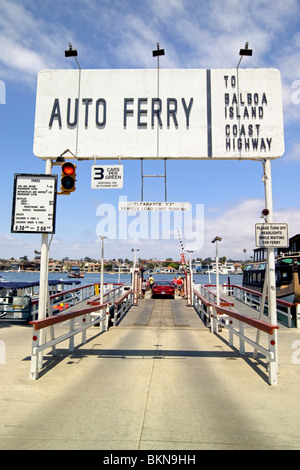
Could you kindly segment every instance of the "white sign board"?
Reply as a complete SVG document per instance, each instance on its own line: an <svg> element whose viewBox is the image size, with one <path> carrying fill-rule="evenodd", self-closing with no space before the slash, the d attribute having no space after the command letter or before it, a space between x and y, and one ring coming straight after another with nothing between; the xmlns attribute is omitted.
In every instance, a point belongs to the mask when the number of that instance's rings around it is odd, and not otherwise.
<svg viewBox="0 0 300 470"><path fill-rule="evenodd" d="M288 228L287 224L281 223L261 223L255 225L256 239L256 247L274 248L289 247Z"/></svg>
<svg viewBox="0 0 300 470"><path fill-rule="evenodd" d="M56 193L57 175L15 174L14 183L13 205L12 212L11 232L34 233L55 233L56 199Z"/></svg>
<svg viewBox="0 0 300 470"><path fill-rule="evenodd" d="M175 212L182 211L190 211L190 203L178 202L143 202L135 201L131 202L125 201L119 201L119 211L171 211Z"/></svg>
<svg viewBox="0 0 300 470"><path fill-rule="evenodd" d="M123 188L123 165L93 165L91 169L91 189L118 189Z"/></svg>
<svg viewBox="0 0 300 470"><path fill-rule="evenodd" d="M34 139L34 154L40 158L56 158L67 150L78 159L117 159L165 158L176 159L246 159L277 158L284 154L283 120L280 72L276 69L175 69L160 69L159 74L159 97L157 93L158 70L133 70L42 70L38 76Z"/></svg>

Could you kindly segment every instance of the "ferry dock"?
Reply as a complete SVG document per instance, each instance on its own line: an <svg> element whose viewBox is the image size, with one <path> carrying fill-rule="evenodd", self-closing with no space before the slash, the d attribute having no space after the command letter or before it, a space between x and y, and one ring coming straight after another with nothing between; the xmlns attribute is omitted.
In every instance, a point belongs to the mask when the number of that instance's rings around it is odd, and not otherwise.
<svg viewBox="0 0 300 470"><path fill-rule="evenodd" d="M73 351L68 351L68 340L58 346L55 358L50 351L45 351L44 364L37 381L29 379L33 326L0 323L0 339L5 348L5 363L1 363L1 396L0 449L5 450L170 450L294 450L300 448L300 408L298 402L300 383L300 346L299 329L280 326L278 331L279 367L277 386L270 386L262 358L253 359L253 350L247 348L244 355L228 344L228 334L225 328L213 334L200 318L193 306L187 306L185 299L139 299L138 305L131 307L118 324L103 332L101 327L93 326L86 330L86 343L82 345L79 334L76 338ZM235 309L246 308L235 300Z"/></svg>

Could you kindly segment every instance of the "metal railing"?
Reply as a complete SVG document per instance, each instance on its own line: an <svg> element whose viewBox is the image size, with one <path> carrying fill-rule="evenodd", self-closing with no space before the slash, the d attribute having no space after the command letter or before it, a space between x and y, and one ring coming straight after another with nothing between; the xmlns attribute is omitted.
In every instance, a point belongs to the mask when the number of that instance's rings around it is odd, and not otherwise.
<svg viewBox="0 0 300 470"><path fill-rule="evenodd" d="M48 315L52 315L64 311L80 302L91 298L99 292L99 283L76 287L69 290L59 292L50 296L49 297L49 304ZM123 284L115 284L105 283L104 286L109 289L104 293L105 302L109 302L113 303L115 299L120 297L121 293L127 287ZM31 303L31 314L32 320L36 320L38 317L38 305L39 299L34 299ZM110 285L113 287L109 290ZM100 299L100 296L96 298Z"/></svg>
<svg viewBox="0 0 300 470"><path fill-rule="evenodd" d="M34 333L32 337L32 350L31 359L30 378L37 380L39 372L43 366L43 351L52 347L52 354L56 356L56 345L64 341L69 339L69 351L74 351L74 336L82 332L82 343L86 343L86 329L96 324L102 324L102 332L107 326L108 322L109 304L104 304L97 307L94 306L79 310L67 313L61 313L57 315L38 320L34 320L29 323L33 325ZM69 322L69 327L66 332L61 333L59 336L55 337L54 329L54 325L60 325L65 322ZM46 341L46 328L49 328L51 340ZM96 310L100 311L100 315L91 316ZM75 320L80 321L76 325Z"/></svg>
<svg viewBox="0 0 300 470"><path fill-rule="evenodd" d="M277 385L278 360L277 343L277 325L273 325L268 322L256 319L240 313L231 309L233 305L229 302L221 302L218 306L215 301L215 295L211 290L204 286L199 286L200 292L195 289L193 291L194 307L207 326L209 326L212 333L217 333L225 327L229 332L229 336L228 343L230 347L234 347L234 337L239 337L239 354L245 355L245 343L254 348L254 357L256 357L258 350L267 360L267 364L266 368L269 374L269 385ZM256 333L256 340L251 339L244 331L244 325L246 325L254 328ZM259 341L261 332L266 333L267 337L266 346L263 346Z"/></svg>
<svg viewBox="0 0 300 470"><path fill-rule="evenodd" d="M92 297L95 293L95 288L98 284L91 284L89 285L81 286L68 290L59 292L50 296L49 297L49 305L48 314L52 315L53 314L60 312L80 302ZM31 304L32 306L31 314L32 316L32 320L36 320L38 317L38 308L39 298L32 300Z"/></svg>
<svg viewBox="0 0 300 470"><path fill-rule="evenodd" d="M238 300L256 310L260 312L263 294L257 291L237 285L223 284L220 288L221 293L225 293L230 295L237 300ZM290 328L295 327L300 328L300 322L298 322L298 317L295 313L295 308L294 304L277 298L276 302L277 318L279 322ZM217 286L214 285L206 285L205 287L213 288ZM266 297L266 301L265 308L268 304L268 297Z"/></svg>
<svg viewBox="0 0 300 470"><path fill-rule="evenodd" d="M124 285L118 285L118 287L110 290L103 296L111 300L102 304L96 298L87 303L89 306L76 310L63 312L43 319L29 321L33 328L30 378L37 380L39 373L43 366L43 351L52 347L52 354L56 356L56 345L64 341L69 340L69 352L74 350L74 336L82 332L82 344L86 343L86 330L94 325L101 326L102 332L107 331L109 326L110 310L113 309L113 320L114 324L123 317L132 304L132 289L125 291L119 298L116 294L122 290ZM55 335L54 326L56 325L63 326L62 330L59 332L58 336ZM50 339L46 341L46 331L50 332Z"/></svg>

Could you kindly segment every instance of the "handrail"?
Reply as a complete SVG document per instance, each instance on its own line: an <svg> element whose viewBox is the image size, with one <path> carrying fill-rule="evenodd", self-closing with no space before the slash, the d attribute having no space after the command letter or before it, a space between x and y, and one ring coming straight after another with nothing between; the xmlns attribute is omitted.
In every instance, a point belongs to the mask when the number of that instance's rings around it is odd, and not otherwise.
<svg viewBox="0 0 300 470"><path fill-rule="evenodd" d="M254 356L255 358L258 350L264 355L268 362L267 367L269 374L269 385L277 385L278 360L277 341L277 331L279 327L265 321L253 318L235 311L215 304L212 308L213 310L211 325L211 332L218 331L218 326L223 327L229 330L229 345L233 348L233 334L239 338L239 351L241 355L245 355L245 342L254 348ZM255 328L259 331L265 332L268 336L267 348L258 343L258 335L255 341L246 336L244 332L244 324L247 324ZM238 322L238 329L236 329L232 321L228 322L227 317L225 320L219 317L223 315L236 319Z"/></svg>
<svg viewBox="0 0 300 470"><path fill-rule="evenodd" d="M270 335L273 335L274 331L274 329L279 329L278 325L274 325L262 320L256 319L247 315L243 314L237 312L215 304L214 306L218 314L224 314L250 325Z"/></svg>
<svg viewBox="0 0 300 470"><path fill-rule="evenodd" d="M221 284L223 285L219 287L237 288L243 291L248 292L257 296L262 297L263 294L261 292L242 286L233 284L227 285L229 284ZM277 303L289 307L293 306L295 304L277 298ZM216 287L216 285L211 284L207 284L203 286L205 287L209 286L212 287ZM266 295L266 298L268 298L268 295Z"/></svg>
<svg viewBox="0 0 300 470"><path fill-rule="evenodd" d="M236 299L248 305L253 308L260 309L261 307L261 300L264 295L260 292L250 288L234 284L224 284L220 287L223 291L227 288L229 295L230 293ZM291 328L294 320L297 328L300 328L300 323L297 316L293 311L295 304L278 298L276 300L278 321ZM207 290L207 286L212 287L217 287L211 284L208 284L204 286ZM266 295L266 299L268 302L268 295Z"/></svg>
<svg viewBox="0 0 300 470"><path fill-rule="evenodd" d="M131 295L133 291L131 290L133 289L130 289L124 293L121 297L114 302L114 305L118 306L119 305L130 295Z"/></svg>
<svg viewBox="0 0 300 470"><path fill-rule="evenodd" d="M108 296L113 292L114 292L124 285L125 284L117 284L117 287L111 289L103 294L103 297ZM97 295L93 300L87 301L88 304L93 305L98 305L100 304L99 299L100 299L100 295Z"/></svg>
<svg viewBox="0 0 300 470"><path fill-rule="evenodd" d="M212 306L213 304L213 303L206 300L204 296L195 289L193 289L193 293L206 305L208 306Z"/></svg>
<svg viewBox="0 0 300 470"><path fill-rule="evenodd" d="M33 320L28 323L33 325L35 331L63 322L71 319L101 310L109 304L104 302L102 305L97 306L97 308L91 307L70 312L60 313L54 316L44 318L44 319Z"/></svg>
<svg viewBox="0 0 300 470"><path fill-rule="evenodd" d="M80 300L84 300L88 297L90 297L94 294L94 290L95 286L99 285L99 283L92 283L94 284L89 284L82 286L78 286L68 290L58 292L49 296L51 308L57 304L63 303L65 309L69 308L65 306L65 304L69 304L69 307L72 301L72 295L77 297L77 293ZM39 299L38 298L31 301L32 308L32 317L33 319L37 317L37 311ZM117 286L112 289L104 293L104 296L111 293L111 292L120 288L125 285L122 283L113 284L111 283L104 283L104 285L110 285ZM59 300L55 302L56 298ZM63 300L59 299L63 298ZM71 296L71 298L68 297Z"/></svg>
<svg viewBox="0 0 300 470"><path fill-rule="evenodd" d="M221 302L218 306L217 303L207 299L195 289L193 289L194 299L194 308L199 312L202 319L204 315L206 325L210 326L211 333L218 332L219 328L225 328L229 330L229 338L228 343L233 348L233 335L239 337L239 351L241 355L245 355L245 349L244 344L245 342L254 348L254 358L258 350L267 358L269 369L269 381L270 385L277 384L278 357L277 350L277 331L279 327L263 320L257 319L228 308L228 306L234 306L231 302ZM258 343L258 334L255 342L244 334L244 324L254 327L258 331L262 331L268 335L268 347L264 347ZM228 317L237 320L238 324L237 330L232 320L228 321ZM205 290L210 295L211 293L205 286Z"/></svg>
<svg viewBox="0 0 300 470"><path fill-rule="evenodd" d="M32 339L32 350L30 376L34 380L38 378L39 371L42 367L43 357L43 351L51 346L54 356L56 352L55 345L63 341L69 339L69 351L74 350L74 336L81 332L82 334L82 343L86 343L86 329L94 325L102 324L102 333L108 329L111 303L107 302L101 303L96 301L93 305L76 310L62 313L41 319L28 322L33 326L34 332ZM132 301L132 290L128 290L127 292L113 302L114 308L114 325L116 322L117 316L122 317L131 305ZM69 332L60 334L56 339L54 336L54 325L69 321ZM44 329L50 327L51 340L45 341ZM75 318L79 319L79 325L75 325ZM120 287L115 288L106 293L107 295ZM118 310L119 304L122 307ZM104 311L104 316L100 313Z"/></svg>
<svg viewBox="0 0 300 470"><path fill-rule="evenodd" d="M50 296L50 300L52 300L63 295L72 293L77 292L81 290L96 286L97 285L99 285L99 283L92 283L94 284L83 285L85 286L80 286L73 288L69 290L57 292L58 293L53 294ZM116 286L118 286L107 292L109 292L115 290L124 285L125 284L119 283L121 284L112 284ZM37 303L39 302L39 298L35 298L37 299L32 300L32 305ZM104 283L104 285L109 285L112 283ZM105 295L108 293L106 292L104 295Z"/></svg>

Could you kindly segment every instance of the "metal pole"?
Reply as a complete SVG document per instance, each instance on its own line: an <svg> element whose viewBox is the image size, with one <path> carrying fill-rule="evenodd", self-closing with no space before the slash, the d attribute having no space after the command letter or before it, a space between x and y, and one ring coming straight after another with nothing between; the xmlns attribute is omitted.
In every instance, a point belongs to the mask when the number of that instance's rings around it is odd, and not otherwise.
<svg viewBox="0 0 300 470"><path fill-rule="evenodd" d="M268 288L268 311L270 323L276 326L277 324L277 316L276 293L275 259L274 248L267 248L267 259L268 281L269 281ZM271 169L271 163L269 159L263 161L264 171L265 202L266 208L269 212L266 218L267 223L273 223L273 211L272 192ZM277 384L278 360L278 343L277 345L278 336L277 329L274 330L275 352L275 356L276 360L269 363L270 375L273 384Z"/></svg>
<svg viewBox="0 0 300 470"><path fill-rule="evenodd" d="M46 310L48 291L48 259L49 255L48 244L48 234L41 234L41 247L40 270L40 277L39 294L38 315L38 319L42 319L46 317ZM49 157L46 162L45 174L51 174L52 170L52 163Z"/></svg>
<svg viewBox="0 0 300 470"><path fill-rule="evenodd" d="M267 248L267 259L268 279L269 283L268 290L269 302L268 300L269 310L269 316L271 324L277 325L276 297L276 287L275 264L275 257L274 248ZM272 192L271 169L271 163L269 159L268 159L263 162L264 164L264 174L265 196L265 200L266 208L269 212L266 218L266 223L273 223L273 211Z"/></svg>
<svg viewBox="0 0 300 470"><path fill-rule="evenodd" d="M164 164L165 176L164 174L165 182L165 202L167 202L167 178L166 163L166 159L164 159Z"/></svg>
<svg viewBox="0 0 300 470"><path fill-rule="evenodd" d="M104 239L107 237L103 236L100 236L101 242L101 274L100 297L100 304L103 304L103 297L104 291L103 293L104 287L103 281L104 271Z"/></svg>
<svg viewBox="0 0 300 470"><path fill-rule="evenodd" d="M193 253L193 251L189 250L187 250L189 254L189 264L190 272L191 288L192 293L193 291L193 272L192 268L191 253Z"/></svg>
<svg viewBox="0 0 300 470"><path fill-rule="evenodd" d="M143 159L141 159L141 200L143 203L143 188L144 182L143 177L144 179L143 170Z"/></svg>
<svg viewBox="0 0 300 470"><path fill-rule="evenodd" d="M216 239L216 280L217 298L217 305L221 304L220 303L220 299L219 282L219 266L218 249L218 242Z"/></svg>

